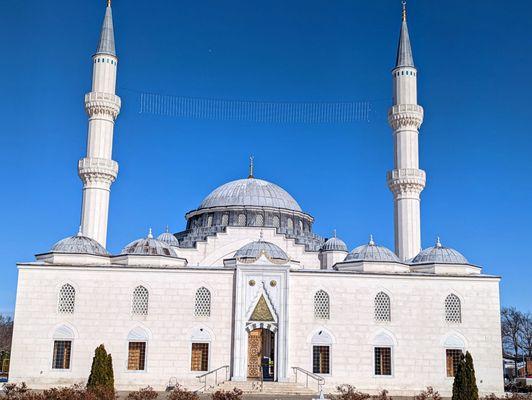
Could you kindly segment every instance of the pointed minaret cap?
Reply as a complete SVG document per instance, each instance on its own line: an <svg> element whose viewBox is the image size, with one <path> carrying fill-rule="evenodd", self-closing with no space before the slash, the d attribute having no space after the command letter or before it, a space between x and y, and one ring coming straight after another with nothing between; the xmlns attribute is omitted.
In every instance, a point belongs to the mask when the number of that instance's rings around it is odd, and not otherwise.
<svg viewBox="0 0 532 400"><path fill-rule="evenodd" d="M249 160L249 172L248 179L253 179L254 177L254 159L253 155L250 155Z"/></svg>
<svg viewBox="0 0 532 400"><path fill-rule="evenodd" d="M406 1L404 0L402 2L403 9L402 12L402 22L399 42L396 61L396 67L414 67L414 63L410 41L406 17L407 16L406 5Z"/></svg>
<svg viewBox="0 0 532 400"><path fill-rule="evenodd" d="M105 15L100 36L100 39L96 53L97 54L106 54L116 56L115 47L114 32L112 12L111 4L111 0L107 0L107 6Z"/></svg>

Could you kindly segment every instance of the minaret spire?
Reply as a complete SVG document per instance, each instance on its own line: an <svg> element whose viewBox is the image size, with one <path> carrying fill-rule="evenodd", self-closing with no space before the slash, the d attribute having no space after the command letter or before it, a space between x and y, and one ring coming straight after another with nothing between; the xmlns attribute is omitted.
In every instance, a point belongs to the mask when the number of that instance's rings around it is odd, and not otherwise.
<svg viewBox="0 0 532 400"><path fill-rule="evenodd" d="M421 248L420 195L425 186L426 176L424 171L419 168L419 158L418 141L419 129L423 120L423 108L417 104L417 70L414 65L407 23L406 2L403 1L401 28L395 68L392 70L393 84L393 104L388 113L388 120L393 130L394 146L394 169L387 174L388 185L394 196L395 251L399 258L405 261L410 259L417 255Z"/></svg>
<svg viewBox="0 0 532 400"><path fill-rule="evenodd" d="M83 194L81 218L82 231L84 235L98 241L102 246L106 246L110 188L118 173L118 165L112 158L112 150L115 121L120 111L121 101L119 97L115 95L118 57L116 57L111 2L108 0L106 10L96 54L92 57L93 65L93 74L92 91L85 96L85 108L89 117L87 147L86 157L80 160L78 164L78 173L83 183Z"/></svg>

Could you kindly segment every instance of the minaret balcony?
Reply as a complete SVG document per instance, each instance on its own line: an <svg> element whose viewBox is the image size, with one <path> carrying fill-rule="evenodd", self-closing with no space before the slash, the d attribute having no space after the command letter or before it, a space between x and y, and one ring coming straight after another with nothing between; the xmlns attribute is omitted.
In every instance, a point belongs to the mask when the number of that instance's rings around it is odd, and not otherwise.
<svg viewBox="0 0 532 400"><path fill-rule="evenodd" d="M395 130L403 128L412 128L419 129L423 121L424 112L423 107L416 104L397 104L399 105L394 105L389 109L388 116L388 121L391 126Z"/></svg>
<svg viewBox="0 0 532 400"><path fill-rule="evenodd" d="M85 95L85 108L87 113L90 117L101 114L108 115L115 119L116 119L120 111L121 105L121 101L120 97L114 94L102 92L91 92Z"/></svg>
<svg viewBox="0 0 532 400"><path fill-rule="evenodd" d="M419 194L424 188L426 184L426 175L425 171L420 169L407 168L405 169L395 169L387 172L387 179L388 185L391 191L396 195L413 194Z"/></svg>
<svg viewBox="0 0 532 400"><path fill-rule="evenodd" d="M118 174L118 163L113 160L101 158L84 158L79 160L78 165L78 173L80 177L85 183L96 180L109 183L110 184L114 182Z"/></svg>

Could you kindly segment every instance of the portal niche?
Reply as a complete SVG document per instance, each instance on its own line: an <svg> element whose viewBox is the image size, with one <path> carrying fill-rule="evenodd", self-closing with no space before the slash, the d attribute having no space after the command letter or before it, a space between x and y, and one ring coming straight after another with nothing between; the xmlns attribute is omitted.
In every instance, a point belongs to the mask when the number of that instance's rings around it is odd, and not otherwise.
<svg viewBox="0 0 532 400"><path fill-rule="evenodd" d="M266 380L274 380L275 352L275 333L269 330L262 328L258 328L248 333L248 379Z"/></svg>

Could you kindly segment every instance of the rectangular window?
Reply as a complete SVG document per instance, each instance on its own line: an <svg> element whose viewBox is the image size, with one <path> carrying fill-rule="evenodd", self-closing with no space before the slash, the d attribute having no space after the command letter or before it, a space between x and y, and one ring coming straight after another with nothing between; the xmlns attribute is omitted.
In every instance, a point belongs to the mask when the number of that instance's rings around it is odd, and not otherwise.
<svg viewBox="0 0 532 400"><path fill-rule="evenodd" d="M330 346L313 346L313 373L322 374L330 374Z"/></svg>
<svg viewBox="0 0 532 400"><path fill-rule="evenodd" d="M447 349L446 352L446 362L447 376L450 377L454 377L456 373L462 354L462 350L456 349Z"/></svg>
<svg viewBox="0 0 532 400"><path fill-rule="evenodd" d="M191 366L191 371L208 371L209 347L209 343L192 343Z"/></svg>
<svg viewBox="0 0 532 400"><path fill-rule="evenodd" d="M53 363L52 368L55 369L70 369L71 349L72 341L54 341L53 359Z"/></svg>
<svg viewBox="0 0 532 400"><path fill-rule="evenodd" d="M375 375L381 375L388 376L392 375L391 351L391 347L375 347L374 350L375 364Z"/></svg>
<svg viewBox="0 0 532 400"><path fill-rule="evenodd" d="M141 371L145 370L146 345L146 342L129 342L128 361L128 370L136 370Z"/></svg>

